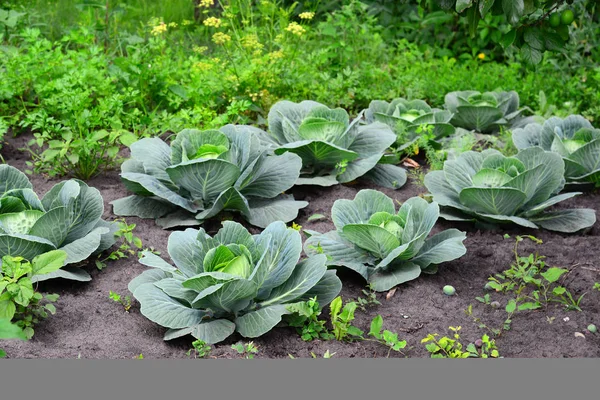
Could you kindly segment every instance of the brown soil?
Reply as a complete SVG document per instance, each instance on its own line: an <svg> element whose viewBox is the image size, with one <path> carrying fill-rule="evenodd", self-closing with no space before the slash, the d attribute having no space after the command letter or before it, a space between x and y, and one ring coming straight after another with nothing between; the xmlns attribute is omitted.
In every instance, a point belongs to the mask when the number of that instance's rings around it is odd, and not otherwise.
<svg viewBox="0 0 600 400"><path fill-rule="evenodd" d="M517 229L481 231L470 225L456 225L441 220L435 229L445 229L452 226L468 231L467 254L459 260L443 264L437 275L426 275L399 287L394 296L386 300L385 293L376 295L382 305L368 307L366 312L358 310L355 325L368 332L371 319L379 313L384 319L384 328L398 332L400 337L409 342L404 354L409 357L429 357L420 340L430 333L449 335L448 326L461 326L462 341L466 344L475 340L485 333L464 311L473 304L473 314L492 327L501 327L505 317L504 306L508 298L492 293L492 297L503 305L496 310L477 301L475 297L485 295L483 287L490 275L507 269L512 261L514 240L502 238L504 234L533 234L545 241L541 246L525 242L520 247L522 253L538 252L545 255L548 264L570 269L564 284L576 297L587 292L581 303L582 312L568 311L558 304L539 311L516 313L511 328L495 340L502 356L509 357L600 357L600 334L590 334L584 330L591 322L600 326L600 291L592 290L594 282L600 281L600 221L587 233L572 235ZM56 314L36 326L34 338L28 342L3 342L1 346L11 358L133 358L142 354L146 358L185 358L192 341L190 337L167 343L162 340L164 329L149 321L139 313L139 305L135 302L128 313L118 304L108 298L109 290L126 296L128 282L145 269L133 258L111 263L101 272L92 265L85 266L94 279L89 283L49 282L40 286L41 291L60 294ZM343 343L335 341L304 342L291 328L277 328L255 341L260 350L257 356L266 358L311 357L311 351L320 357L328 350L336 357L386 357L387 348L372 342ZM305 228L324 232L334 228L331 220L308 222L307 218L316 212L329 216L333 201L342 198L352 199L360 189L374 187L366 182L329 188L295 188L296 198L308 200L310 204L296 221ZM109 171L87 182L102 192L105 202L105 218L114 219L108 202L126 195L117 171ZM156 226L152 220L128 218L128 222L137 224L136 233L146 246L152 246L167 257L166 246L169 233ZM25 167L26 154L16 151L27 139L9 139L9 144L2 151L7 163L21 169ZM361 296L366 284L353 274L340 273L344 286L341 294L345 300ZM413 179L406 186L396 191L377 188L400 202L427 191ZM571 199L567 206L600 208L600 192ZM228 341L214 347L212 357L239 357L230 345L244 338L232 336ZM34 175L31 179L37 192L42 194L59 180ZM454 297L444 296L442 286L452 284L458 292ZM218 223L209 224L209 229L218 228ZM585 338L575 336L576 332L584 332Z"/></svg>

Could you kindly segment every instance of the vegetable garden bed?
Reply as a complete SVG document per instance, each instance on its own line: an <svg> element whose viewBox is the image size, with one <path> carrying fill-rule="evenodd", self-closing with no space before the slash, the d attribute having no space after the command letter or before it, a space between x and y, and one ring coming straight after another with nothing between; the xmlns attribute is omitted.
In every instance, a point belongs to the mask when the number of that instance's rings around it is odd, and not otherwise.
<svg viewBox="0 0 600 400"><path fill-rule="evenodd" d="M592 288L600 279L600 221L583 233L565 234L522 228L505 228L494 231L480 230L468 223L453 223L439 219L432 233L454 227L467 232L466 255L456 260L442 264L436 275L425 275L399 286L394 294L384 292L376 295L380 305L366 305L365 311L358 309L353 324L368 333L370 321L377 315L383 316L383 328L395 332L408 343L403 353L391 352L392 357L425 357L430 356L421 340L429 334L452 336L449 327L461 326L461 340L465 345L474 342L489 331L478 326L483 323L490 328L502 328L507 316L505 306L510 296L485 291L484 287L490 276L508 269L515 258L514 249L516 236L530 234L542 240L543 244L526 241L519 245L519 256L535 253L545 256L547 265L569 269L561 278L561 284L576 298L587 292L580 303L581 311L569 310L557 303L535 310L520 311L514 314L509 330L505 330L495 339L500 355L506 357L600 357L600 335L588 332L585 328L590 324L600 324L600 291ZM109 263L101 272L92 263L84 268L92 275L92 281L84 283L55 280L40 283L39 290L59 294L57 313L37 324L34 339L24 342L3 342L2 347L10 358L135 358L142 354L144 358L186 358L192 342L189 336L169 342L163 341L164 329L140 314L138 303L134 300L129 312L109 298L109 291L128 296L128 282L147 268L132 257ZM296 222L305 229L326 232L335 228L331 220L331 207L336 199L353 199L360 189L374 188L399 202L428 191L417 179L411 179L399 190L385 189L364 180L330 187L297 186L291 191L296 199L308 201L309 206L301 210ZM306 342L291 328L276 328L254 341L258 348L256 357L277 358L322 356L328 350L335 357L386 357L389 349L380 344L366 341L348 342L317 340ZM105 204L104 219L115 219L109 202L128 195L116 170L93 178L87 183L101 191ZM145 246L151 246L167 257L166 246L170 231L164 230L151 219L128 217L127 222L137 224L135 235L141 238ZM341 271L337 273L344 285L340 294L345 301L364 295L365 282L353 272ZM2 151L8 164L24 171L27 155L16 150L29 140L26 134L10 141ZM600 208L600 194L597 190L560 203L559 208ZM211 357L228 358L241 357L230 345L245 339L236 334L212 348ZM34 175L30 178L36 192L42 194L60 180ZM502 306L495 308L476 300L487 293ZM212 236L219 227L218 220L211 220L204 226ZM456 287L455 296L446 296L441 289L447 284ZM308 221L309 216L318 213L327 216L326 220ZM261 231L236 218L254 234ZM472 315L465 313L472 304ZM327 306L322 317L327 317Z"/></svg>

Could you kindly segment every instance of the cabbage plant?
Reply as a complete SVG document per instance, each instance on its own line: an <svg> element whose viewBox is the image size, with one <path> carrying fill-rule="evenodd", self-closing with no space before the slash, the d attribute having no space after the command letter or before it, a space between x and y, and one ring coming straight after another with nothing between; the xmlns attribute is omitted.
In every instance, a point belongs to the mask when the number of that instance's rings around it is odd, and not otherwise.
<svg viewBox="0 0 600 400"><path fill-rule="evenodd" d="M421 100L407 100L403 98L398 98L393 100L389 103L385 101L377 100L371 102L365 114L366 120L369 123L377 121L387 125L397 134L396 150L400 151L414 144L421 137L425 136L429 139L436 141L440 139L451 135L455 133L455 127L449 123L453 116L450 111L431 108L427 103Z"/></svg>
<svg viewBox="0 0 600 400"><path fill-rule="evenodd" d="M561 156L565 164L565 178L567 183L575 185L585 185L594 184L600 187L600 129L594 129L591 123L583 117L578 115L572 115L564 119L553 117L541 124L530 124L522 128L513 130L512 135L513 142L518 149L524 149L529 147L538 146L547 151L555 152Z"/></svg>
<svg viewBox="0 0 600 400"><path fill-rule="evenodd" d="M296 154L273 155L268 148L261 144L257 134L261 130L248 126L227 125L218 130L201 130L188 129L181 131L172 142L170 146L159 138L144 138L130 145L132 158L123 163L121 177L125 185L134 195L113 201L114 214L156 219L157 223L164 228L179 226L195 226L225 210L238 211L251 224L262 228L277 220L288 222L296 218L300 209L307 206L307 202L294 200L293 196L283 193L294 185L299 175L302 161Z"/></svg>
<svg viewBox="0 0 600 400"><path fill-rule="evenodd" d="M552 211L546 211L551 206L582 193L579 192L558 194L564 187L564 163L558 154L545 151L537 146L520 151L516 156L507 157L495 150L490 149L482 152L465 152L453 160L445 161L443 170L429 172L425 177L425 185L432 194L435 201L445 208L442 213L443 218L456 221L481 221L494 224L512 223L529 228L541 228L563 232L573 232L592 226L596 219L594 209L563 209Z"/></svg>
<svg viewBox="0 0 600 400"><path fill-rule="evenodd" d="M225 221L222 228L212 238L203 230L189 229L172 233L168 241L168 251L175 267L154 254L146 252L140 262L150 268L129 283L129 289L141 305L141 313L153 322L170 329L165 334L165 340L191 335L210 344L222 341L237 331L244 337L258 337L268 332L282 320L282 316L292 313L292 307L315 296L322 307L335 298L341 289L341 283L334 271L327 271L325 255L320 255L306 259L298 263L302 249L301 236L295 229L287 228L283 222L272 222L262 233L253 236L240 224L230 221Z"/></svg>
<svg viewBox="0 0 600 400"><path fill-rule="evenodd" d="M302 174L295 184L306 185L330 186L340 183L349 182L361 177L367 178L382 186L395 189L404 185L407 179L405 170L395 165L380 163L385 152L396 140L396 136L388 126L379 122L365 123L362 113L351 122L348 113L340 108L332 109L313 101L303 101L299 103L280 101L273 106L268 114L269 132L262 136L264 141L273 147L276 154L295 153L302 158Z"/></svg>
<svg viewBox="0 0 600 400"><path fill-rule="evenodd" d="M0 165L0 259L5 256L18 257L30 260L44 253L54 250L63 250L67 255L63 268L45 275L38 275L31 277L34 282L58 277L82 281L92 280L88 273L74 265L111 247L116 241L114 234L118 228L117 224L108 222L101 219L104 209L103 198L98 190L87 185L83 182L75 179L61 182L52 187L40 201L26 175L15 168L7 165Z"/></svg>
<svg viewBox="0 0 600 400"><path fill-rule="evenodd" d="M458 91L449 93L445 97L445 108L454 114L451 122L454 126L483 133L492 133L498 131L500 126L510 125L511 123L516 122L524 110L519 108L519 97L517 93L513 91L507 92L487 92L483 93L475 91Z"/></svg>
<svg viewBox="0 0 600 400"><path fill-rule="evenodd" d="M397 212L393 200L382 193L374 190L366 189L358 192L354 200L341 199L335 201L332 210L332 220L337 229L323 234L309 230L310 236L304 247L306 253L310 256L326 254L328 266L340 266L348 268L358 273L371 284L375 291L385 291L405 282L415 279L422 273L435 273L440 263L453 260L463 256L466 252L463 242L466 238L465 233L451 228L428 237L439 216L439 207L437 203L429 203L420 197L413 197L404 202Z"/></svg>

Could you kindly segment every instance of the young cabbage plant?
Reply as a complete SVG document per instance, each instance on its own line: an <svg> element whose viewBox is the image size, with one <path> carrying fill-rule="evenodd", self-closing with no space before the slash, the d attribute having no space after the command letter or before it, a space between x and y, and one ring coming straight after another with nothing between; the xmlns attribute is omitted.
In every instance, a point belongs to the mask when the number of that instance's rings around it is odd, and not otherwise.
<svg viewBox="0 0 600 400"><path fill-rule="evenodd" d="M366 120L369 124L376 121L388 125L394 132L397 136L397 140L394 146L396 151L401 151L413 145L422 137L426 134L428 139L433 146L440 138L447 137L455 133L455 127L449 123L453 116L450 111L431 108L427 103L421 100L407 100L403 98L398 98L393 100L389 103L385 101L377 100L372 101L365 113ZM426 133L427 128L432 130Z"/></svg>
<svg viewBox="0 0 600 400"><path fill-rule="evenodd" d="M83 182L75 179L61 182L50 189L40 201L26 175L15 168L7 165L0 165L0 259L4 256L20 257L30 260L39 255L54 250L63 250L67 255L63 268L44 275L32 276L34 282L58 277L81 281L91 281L90 275L76 265L92 256L110 248L115 242L114 234L118 229L118 225L101 219L104 209L103 198L98 190L87 185Z"/></svg>
<svg viewBox="0 0 600 400"><path fill-rule="evenodd" d="M481 221L493 224L513 223L528 228L541 228L563 232L573 232L592 226L596 220L595 211L590 209L563 209L552 211L545 210L551 206L582 193L579 192L558 194L564 187L564 163L558 154L545 151L537 146L520 151L516 156L507 157L495 150L486 150L482 152L465 152L453 160L445 161L443 170L429 172L425 177L425 185L432 194L435 201L445 208L441 215L444 219L456 221Z"/></svg>
<svg viewBox="0 0 600 400"><path fill-rule="evenodd" d="M163 339L168 340L190 335L209 344L221 342L236 331L245 337L252 338L265 334L279 323L283 315L290 314L298 303L316 297L322 307L335 298L341 289L341 282L334 271L327 271L325 255L320 255L306 259L298 263L302 249L300 233L281 222L271 223L262 233L253 236L240 224L230 221L225 221L222 228L212 238L203 230L189 229L172 233L168 242L168 251L175 267L148 251L139 262L151 268L129 282L129 289L141 305L141 313L153 322L169 329Z"/></svg>
<svg viewBox="0 0 600 400"><path fill-rule="evenodd" d="M508 126L518 122L522 114L525 109L519 109L519 97L517 93L513 91L509 92L487 92L483 93L475 91L458 91L449 93L445 97L445 108L454 114L451 122L454 126L483 133L493 133L498 132L501 126Z"/></svg>
<svg viewBox="0 0 600 400"><path fill-rule="evenodd" d="M394 165L380 163L385 152L396 140L396 136L387 125L379 122L365 123L362 113L351 122L348 113L340 108L332 109L313 101L303 101L299 103L280 101L271 108L268 115L269 129L268 133L261 136L264 142L273 147L276 154L296 153L302 160L302 169L300 178L296 181L296 185L308 185L331 186L336 184L349 182L361 177L369 179L381 186L396 189L404 185L407 179L405 170Z"/></svg>
<svg viewBox="0 0 600 400"><path fill-rule="evenodd" d="M385 291L405 282L415 279L422 273L436 273L439 264L459 258L467 252L462 242L466 239L465 233L451 228L428 237L439 216L439 206L435 203L429 203L420 197L413 197L404 202L396 213L394 201L379 191L367 189L359 191L353 200L342 199L336 200L332 208L332 217L336 230L322 234L314 231L307 231L311 235L305 244L304 249L309 256L326 254L328 266L336 267L340 266L348 268L358 273L369 282L375 291Z"/></svg>
<svg viewBox="0 0 600 400"><path fill-rule="evenodd" d="M512 135L513 142L518 149L523 149L536 146L540 147L547 151L555 152L561 156L565 164L565 178L568 184L573 187L600 186L600 129L594 129L591 123L583 117L578 115L572 115L564 119L553 117L541 124L530 124L522 128L513 130Z"/></svg>
<svg viewBox="0 0 600 400"><path fill-rule="evenodd" d="M261 130L248 126L227 125L218 130L201 130L188 129L181 131L172 142L170 146L158 138L145 138L131 144L131 158L122 165L121 178L125 185L135 195L112 201L114 213L121 216L133 216L156 219L157 223L164 228L180 226L197 226L224 210L238 211L253 225L263 228L277 220L288 222L296 218L300 209L309 205L303 201L295 201L292 195L282 194L294 185L299 175L302 161L296 154L272 155L267 147L261 145L257 133Z"/></svg>

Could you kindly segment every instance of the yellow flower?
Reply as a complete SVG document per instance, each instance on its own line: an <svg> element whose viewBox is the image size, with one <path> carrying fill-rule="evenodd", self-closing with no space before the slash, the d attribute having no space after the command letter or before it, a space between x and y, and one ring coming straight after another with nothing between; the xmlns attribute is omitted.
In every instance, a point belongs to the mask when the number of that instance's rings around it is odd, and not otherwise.
<svg viewBox="0 0 600 400"><path fill-rule="evenodd" d="M268 57L273 60L280 59L284 57L284 53L283 50L277 50L279 51L275 51L268 53Z"/></svg>
<svg viewBox="0 0 600 400"><path fill-rule="evenodd" d="M194 66L195 68L201 71L206 71L212 69L213 65L213 64L208 63L204 62L198 62L194 64Z"/></svg>
<svg viewBox="0 0 600 400"><path fill-rule="evenodd" d="M193 49L193 51L200 54L203 53L209 49L205 46L194 46Z"/></svg>
<svg viewBox="0 0 600 400"><path fill-rule="evenodd" d="M214 0L200 0L198 7L202 7L207 8L213 5L214 4Z"/></svg>
<svg viewBox="0 0 600 400"><path fill-rule="evenodd" d="M210 27L218 28L221 26L222 22L222 20L218 18L214 17L210 17L206 19L203 22L204 25Z"/></svg>
<svg viewBox="0 0 600 400"><path fill-rule="evenodd" d="M312 20L314 18L315 14L314 12L302 12L304 13L300 13L299 16L300 19Z"/></svg>
<svg viewBox="0 0 600 400"><path fill-rule="evenodd" d="M161 22L161 23L153 27L152 31L151 29L151 34L157 36L155 35L159 35L167 31L167 25L163 22Z"/></svg>
<svg viewBox="0 0 600 400"><path fill-rule="evenodd" d="M182 23L182 25L187 26L192 24L193 22L189 20L183 20Z"/></svg>
<svg viewBox="0 0 600 400"><path fill-rule="evenodd" d="M179 25L175 22L170 22L168 25L168 27L174 28L178 26Z"/></svg>
<svg viewBox="0 0 600 400"><path fill-rule="evenodd" d="M290 22L288 26L284 29L289 32L290 32L295 35L300 36L305 32L305 30L302 26L295 22Z"/></svg>
<svg viewBox="0 0 600 400"><path fill-rule="evenodd" d="M478 59L483 60L484 60L486 56L485 55L484 53L479 53L477 57Z"/></svg>
<svg viewBox="0 0 600 400"><path fill-rule="evenodd" d="M253 50L256 52L260 52L264 46L264 45L259 42L259 37L255 34L250 34L245 36L241 39L241 43L243 47L249 50Z"/></svg>
<svg viewBox="0 0 600 400"><path fill-rule="evenodd" d="M218 32L214 34L212 38L213 42L218 45L222 45L232 40L230 36L226 34L221 32Z"/></svg>

